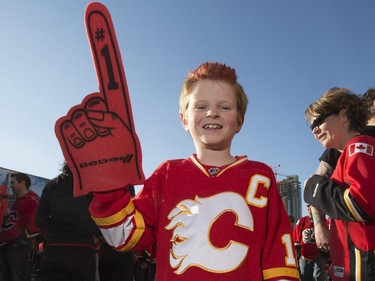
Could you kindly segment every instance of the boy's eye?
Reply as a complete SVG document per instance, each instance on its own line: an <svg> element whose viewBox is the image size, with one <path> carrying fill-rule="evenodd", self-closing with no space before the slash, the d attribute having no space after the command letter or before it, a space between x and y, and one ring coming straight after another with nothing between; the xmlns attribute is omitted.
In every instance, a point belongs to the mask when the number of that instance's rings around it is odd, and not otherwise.
<svg viewBox="0 0 375 281"><path fill-rule="evenodd" d="M223 110L229 110L232 108L230 106L226 105L222 105L220 108Z"/></svg>
<svg viewBox="0 0 375 281"><path fill-rule="evenodd" d="M196 105L195 108L196 109L200 110L205 109L205 106L203 105Z"/></svg>

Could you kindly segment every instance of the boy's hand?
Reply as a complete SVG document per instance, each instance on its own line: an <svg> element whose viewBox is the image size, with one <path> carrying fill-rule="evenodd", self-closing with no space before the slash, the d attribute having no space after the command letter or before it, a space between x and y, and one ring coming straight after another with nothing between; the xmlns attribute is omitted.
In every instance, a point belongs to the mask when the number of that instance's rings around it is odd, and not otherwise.
<svg viewBox="0 0 375 281"><path fill-rule="evenodd" d="M101 3L90 3L87 7L85 15L86 29L96 70L100 92L91 94L85 97L81 103L71 108L66 116L61 117L55 124L55 131L65 158L74 175L74 195L79 196L91 192L102 192L117 189L129 185L135 185L143 183L144 179L142 164L141 147L135 131L129 95L121 57L112 21L108 10Z"/></svg>

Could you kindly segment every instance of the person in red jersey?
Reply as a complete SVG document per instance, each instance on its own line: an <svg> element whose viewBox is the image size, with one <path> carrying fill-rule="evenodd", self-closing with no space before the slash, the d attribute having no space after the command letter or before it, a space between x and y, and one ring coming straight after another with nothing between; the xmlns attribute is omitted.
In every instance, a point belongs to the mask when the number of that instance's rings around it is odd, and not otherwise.
<svg viewBox="0 0 375 281"><path fill-rule="evenodd" d="M330 179L320 175L315 174L305 183L304 197L305 201L330 216L330 249L332 264L332 280L375 280L375 261L374 257L375 243L375 158L374 154L375 138L364 134L369 116L368 106L361 97L344 88L332 88L306 109L305 116L311 123L311 128L315 137L324 147L338 149L341 153L335 169Z"/></svg>
<svg viewBox="0 0 375 281"><path fill-rule="evenodd" d="M317 281L325 281L327 277L326 278L325 270L326 258L325 254L320 251L316 244L315 235L314 225L311 210L311 206L307 203L307 215L303 217L298 220L295 227L293 231L293 238L294 244L297 250L297 254L299 263L299 267L302 281L308 281L312 280Z"/></svg>
<svg viewBox="0 0 375 281"><path fill-rule="evenodd" d="M145 251L156 256L156 280L254 280L299 280L299 276L293 243L291 225L277 189L276 181L272 169L264 163L250 160L245 156L235 156L231 154L231 147L234 136L239 133L243 124L248 102L242 86L238 83L235 69L220 63L207 62L202 64L184 80L180 98L180 117L183 127L193 140L197 152L185 159L168 160L161 164L145 182L142 191L133 199L125 186L114 191L96 192L89 208L92 216L110 245L120 251Z"/></svg>
<svg viewBox="0 0 375 281"><path fill-rule="evenodd" d="M322 250L329 251L329 231L327 227L326 218L324 213L318 210L313 207L311 207L312 214L315 228L315 235L317 246L321 248ZM330 178L340 156L341 152L336 149L331 148L327 148L323 153L319 159L319 165L315 173ZM366 103L368 112L369 112L368 121L365 131L362 133L365 135L369 135L375 138L375 88L369 88L362 96L363 101Z"/></svg>
<svg viewBox="0 0 375 281"><path fill-rule="evenodd" d="M4 281L29 281L32 270L32 265L29 259L32 250L35 246L35 238L40 235L40 230L35 224L35 219L39 201L39 197L33 191L29 190L31 181L28 175L21 173L13 173L11 176L11 187L12 191L18 199L12 204L10 213L3 218L2 227L0 234L0 250L2 277Z"/></svg>

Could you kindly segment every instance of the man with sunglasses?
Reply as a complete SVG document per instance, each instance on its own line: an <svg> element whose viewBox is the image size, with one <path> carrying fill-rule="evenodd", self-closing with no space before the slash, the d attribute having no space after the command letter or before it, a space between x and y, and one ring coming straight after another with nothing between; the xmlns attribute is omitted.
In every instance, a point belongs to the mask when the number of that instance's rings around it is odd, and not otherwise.
<svg viewBox="0 0 375 281"><path fill-rule="evenodd" d="M331 234L330 246L332 262L332 280L373 280L375 276L375 196L374 192L375 184L375 158L374 154L375 142L374 138L364 135L368 118L368 106L363 99L344 88L332 88L306 109L305 116L312 124L311 128L315 137L324 147L338 150L342 153L330 179L318 174L313 175L305 184L305 201L330 216L331 220Z"/></svg>

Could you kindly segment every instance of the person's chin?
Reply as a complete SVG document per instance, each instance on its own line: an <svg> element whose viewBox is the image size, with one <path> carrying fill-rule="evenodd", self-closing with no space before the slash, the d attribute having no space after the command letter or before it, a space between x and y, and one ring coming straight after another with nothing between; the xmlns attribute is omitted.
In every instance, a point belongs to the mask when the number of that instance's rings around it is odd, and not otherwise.
<svg viewBox="0 0 375 281"><path fill-rule="evenodd" d="M326 143L322 143L323 147L327 148L328 149L336 149L336 147L328 142L324 142Z"/></svg>
<svg viewBox="0 0 375 281"><path fill-rule="evenodd" d="M321 139L323 140L320 140L321 145L326 148L331 148L330 143L329 145L329 141L328 143L325 139Z"/></svg>

